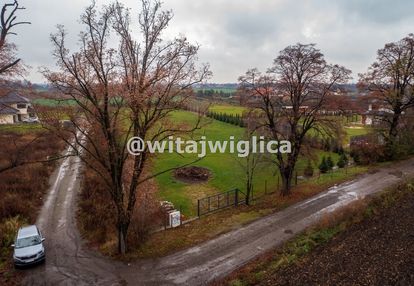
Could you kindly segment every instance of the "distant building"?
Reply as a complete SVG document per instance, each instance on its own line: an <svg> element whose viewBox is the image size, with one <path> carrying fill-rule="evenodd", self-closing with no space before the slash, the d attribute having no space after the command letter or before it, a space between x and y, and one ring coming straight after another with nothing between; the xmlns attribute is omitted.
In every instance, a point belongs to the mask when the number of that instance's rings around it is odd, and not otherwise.
<svg viewBox="0 0 414 286"><path fill-rule="evenodd" d="M392 116L394 112L388 108L380 107L373 109L372 104L369 104L368 109L367 111L361 114L362 118L362 124L372 126L380 126L384 124L384 119Z"/></svg>
<svg viewBox="0 0 414 286"><path fill-rule="evenodd" d="M32 107L30 100L20 95L15 92L11 92L4 96L0 96L0 124L10 124L22 122L26 121L32 118L37 118Z"/></svg>

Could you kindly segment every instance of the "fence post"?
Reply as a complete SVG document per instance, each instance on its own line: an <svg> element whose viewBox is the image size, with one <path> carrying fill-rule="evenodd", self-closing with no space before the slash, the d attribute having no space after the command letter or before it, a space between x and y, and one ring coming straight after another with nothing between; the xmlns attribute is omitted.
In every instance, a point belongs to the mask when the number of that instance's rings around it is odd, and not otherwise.
<svg viewBox="0 0 414 286"><path fill-rule="evenodd" d="M278 178L277 183L277 191L281 190L280 189L280 178L278 175L277 180Z"/></svg>
<svg viewBox="0 0 414 286"><path fill-rule="evenodd" d="M182 208L180 204L179 208L180 214L180 227L182 224Z"/></svg>
<svg viewBox="0 0 414 286"><path fill-rule="evenodd" d="M164 212L164 230L167 230L168 219L168 215L167 212Z"/></svg>
<svg viewBox="0 0 414 286"><path fill-rule="evenodd" d="M199 218L200 216L200 200L198 200L197 208L197 212Z"/></svg>
<svg viewBox="0 0 414 286"><path fill-rule="evenodd" d="M217 208L220 209L220 193L217 197Z"/></svg>
<svg viewBox="0 0 414 286"><path fill-rule="evenodd" d="M298 178L297 171L295 171L295 185L299 184L298 183Z"/></svg>
<svg viewBox="0 0 414 286"><path fill-rule="evenodd" d="M238 206L238 197L239 193L238 195L239 190L237 188L235 191L235 206Z"/></svg>
<svg viewBox="0 0 414 286"><path fill-rule="evenodd" d="M265 180L265 196L267 193L267 180Z"/></svg>

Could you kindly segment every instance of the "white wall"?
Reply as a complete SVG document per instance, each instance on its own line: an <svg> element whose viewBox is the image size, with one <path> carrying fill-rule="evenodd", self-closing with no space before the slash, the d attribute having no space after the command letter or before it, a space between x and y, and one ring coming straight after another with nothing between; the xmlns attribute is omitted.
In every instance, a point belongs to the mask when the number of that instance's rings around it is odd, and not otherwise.
<svg viewBox="0 0 414 286"><path fill-rule="evenodd" d="M19 110L19 111L21 115L27 115L28 113L28 109L27 111L28 107L28 104L24 104L26 105L26 108L17 108L17 104L12 104L11 107L12 107Z"/></svg>
<svg viewBox="0 0 414 286"><path fill-rule="evenodd" d="M14 115L10 115L0 114L0 124L12 124L14 123L13 116Z"/></svg>

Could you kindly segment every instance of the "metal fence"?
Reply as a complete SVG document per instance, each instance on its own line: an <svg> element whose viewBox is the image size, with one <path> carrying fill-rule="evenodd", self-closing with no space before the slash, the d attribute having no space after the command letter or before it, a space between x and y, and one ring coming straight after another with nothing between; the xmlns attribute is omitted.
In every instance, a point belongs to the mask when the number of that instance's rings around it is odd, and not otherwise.
<svg viewBox="0 0 414 286"><path fill-rule="evenodd" d="M237 206L245 203L245 194L238 189L234 189L224 193L220 193L207 197L198 200L197 207L197 211L198 217L226 208L233 206Z"/></svg>

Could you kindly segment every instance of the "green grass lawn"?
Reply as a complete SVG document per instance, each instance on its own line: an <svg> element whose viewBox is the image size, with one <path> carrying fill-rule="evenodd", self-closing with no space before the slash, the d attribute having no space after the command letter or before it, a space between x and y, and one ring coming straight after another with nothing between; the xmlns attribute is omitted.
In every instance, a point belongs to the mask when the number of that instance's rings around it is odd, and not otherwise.
<svg viewBox="0 0 414 286"><path fill-rule="evenodd" d="M44 130L44 129L41 124L25 123L20 123L18 124L12 124L0 125L0 132L6 132L25 133L37 131L41 131Z"/></svg>
<svg viewBox="0 0 414 286"><path fill-rule="evenodd" d="M363 126L359 126L349 127L345 126L344 129L346 133L345 141L344 143L345 145L350 143L350 138L354 136L365 135L372 131L373 130L369 127Z"/></svg>
<svg viewBox="0 0 414 286"><path fill-rule="evenodd" d="M237 154L226 153L222 154L217 153L215 154L209 154L204 158L193 165L208 168L212 173L212 177L208 182L199 184L187 184L175 180L171 172L160 175L156 179L161 199L171 201L178 209L180 206L183 212L186 216L192 216L196 215L196 209L197 199L210 195L231 190L238 187L241 191L245 190L244 184L245 179L244 170L240 164L243 158L238 158ZM234 136L236 140L243 138L246 129L218 121L209 119L202 119L211 122L202 129L196 132L193 137L198 138L203 135L207 137L207 140L218 141L222 141L229 140L229 136ZM267 191L277 190L278 182L281 184L276 171L276 166L269 163L264 163L257 168L254 180L254 195L256 196L264 193L265 189L265 184L267 184ZM184 156L177 154L164 153L157 155L153 162L153 172L157 172L189 163L197 159L196 154L185 154ZM184 122L188 124L193 124L197 121L197 116L191 112L181 111L177 111L172 114L172 121L177 123ZM314 165L316 170L322 156L330 156L336 164L339 156L336 154L318 150L314 152ZM307 159L300 159L297 165L298 174L301 175L307 163ZM227 110L231 110L229 106Z"/></svg>
<svg viewBox="0 0 414 286"><path fill-rule="evenodd" d="M60 100L56 99L40 98L42 99L36 99L32 102L35 104L45 106L53 107L57 106L74 105L75 103L75 101L71 99Z"/></svg>

